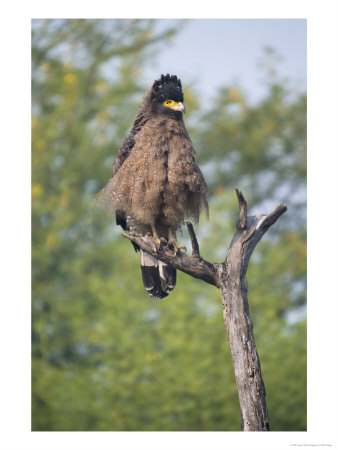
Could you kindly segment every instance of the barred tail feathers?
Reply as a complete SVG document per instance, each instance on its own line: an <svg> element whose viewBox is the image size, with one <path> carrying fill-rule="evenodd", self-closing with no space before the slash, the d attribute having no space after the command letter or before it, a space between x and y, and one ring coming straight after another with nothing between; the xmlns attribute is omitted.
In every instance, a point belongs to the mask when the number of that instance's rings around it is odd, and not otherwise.
<svg viewBox="0 0 338 450"><path fill-rule="evenodd" d="M140 249L141 261L141 272L144 286L148 293L152 297L163 298L167 297L174 288L176 284L176 269L160 261L148 253Z"/></svg>

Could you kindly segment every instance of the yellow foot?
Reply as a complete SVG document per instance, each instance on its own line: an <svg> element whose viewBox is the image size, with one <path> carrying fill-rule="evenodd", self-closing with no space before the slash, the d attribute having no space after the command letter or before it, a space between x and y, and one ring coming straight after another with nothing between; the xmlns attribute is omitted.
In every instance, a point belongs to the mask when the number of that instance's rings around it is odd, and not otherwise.
<svg viewBox="0 0 338 450"><path fill-rule="evenodd" d="M186 251L186 247L183 245L176 246L178 245L174 242L169 242L168 245L173 248L174 254L175 255L181 250L182 250Z"/></svg>
<svg viewBox="0 0 338 450"><path fill-rule="evenodd" d="M166 244L167 242L165 238L163 237L159 237L156 235L157 236L152 236L153 240L158 244L164 243Z"/></svg>

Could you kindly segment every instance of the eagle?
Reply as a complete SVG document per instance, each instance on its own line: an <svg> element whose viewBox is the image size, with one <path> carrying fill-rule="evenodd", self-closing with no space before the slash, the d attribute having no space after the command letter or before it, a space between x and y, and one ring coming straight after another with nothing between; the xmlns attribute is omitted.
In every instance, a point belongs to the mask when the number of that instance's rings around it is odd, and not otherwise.
<svg viewBox="0 0 338 450"><path fill-rule="evenodd" d="M176 76L167 74L154 81L143 100L132 128L120 147L113 165L112 177L100 194L106 206L115 210L116 223L131 234L137 236L150 236L159 243L164 242L176 248L176 232L187 218L198 222L201 210L205 208L208 212L208 191L207 184L201 171L195 161L195 152L183 121L184 99L181 81ZM163 299L173 290L176 284L176 269L160 261L133 243L135 250L140 251L142 279L145 288L150 296Z"/></svg>

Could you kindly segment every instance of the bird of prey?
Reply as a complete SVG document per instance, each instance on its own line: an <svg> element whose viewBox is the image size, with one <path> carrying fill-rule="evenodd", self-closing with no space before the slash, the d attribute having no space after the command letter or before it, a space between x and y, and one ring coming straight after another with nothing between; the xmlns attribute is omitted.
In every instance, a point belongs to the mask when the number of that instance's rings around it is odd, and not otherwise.
<svg viewBox="0 0 338 450"><path fill-rule="evenodd" d="M195 152L183 121L184 104L181 81L175 76L167 74L154 82L144 97L132 129L121 145L114 162L112 176L101 195L107 205L115 210L117 224L134 235L141 236L149 235L159 242L164 241L175 246L176 232L186 217L198 221L202 208L208 209L206 182L201 171L195 162ZM142 279L145 287L151 297L165 298L174 289L176 282L176 269L158 260L133 244L136 250L140 250Z"/></svg>

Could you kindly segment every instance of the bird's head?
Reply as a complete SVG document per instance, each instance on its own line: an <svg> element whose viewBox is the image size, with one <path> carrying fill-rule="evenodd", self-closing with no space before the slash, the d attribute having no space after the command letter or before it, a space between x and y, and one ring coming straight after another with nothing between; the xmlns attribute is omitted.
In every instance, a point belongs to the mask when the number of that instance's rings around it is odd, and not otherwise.
<svg viewBox="0 0 338 450"><path fill-rule="evenodd" d="M153 83L152 90L152 104L158 113L160 113L178 118L182 118L182 114L184 111L183 99L183 94L181 82L176 75L172 76L168 74L166 75L161 75L161 78L157 80Z"/></svg>

